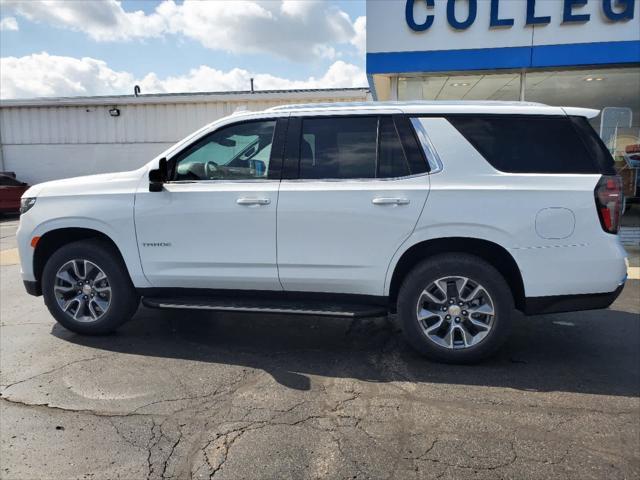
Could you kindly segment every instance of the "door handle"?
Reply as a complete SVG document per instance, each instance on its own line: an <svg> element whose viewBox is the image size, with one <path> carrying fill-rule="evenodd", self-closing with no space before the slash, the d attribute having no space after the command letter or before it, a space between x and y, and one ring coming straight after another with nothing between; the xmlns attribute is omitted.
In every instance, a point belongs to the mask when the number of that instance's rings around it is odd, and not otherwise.
<svg viewBox="0 0 640 480"><path fill-rule="evenodd" d="M248 205L246 206L255 205L267 205L271 203L271 200L267 198L238 198L236 202L239 205Z"/></svg>
<svg viewBox="0 0 640 480"><path fill-rule="evenodd" d="M375 205L406 205L410 203L409 199L405 198L396 198L380 197L379 198L375 198L371 201Z"/></svg>

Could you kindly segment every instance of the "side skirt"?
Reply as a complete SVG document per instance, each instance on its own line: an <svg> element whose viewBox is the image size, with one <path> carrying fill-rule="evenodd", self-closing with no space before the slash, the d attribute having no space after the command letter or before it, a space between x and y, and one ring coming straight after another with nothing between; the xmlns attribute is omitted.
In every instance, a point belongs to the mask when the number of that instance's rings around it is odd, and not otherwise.
<svg viewBox="0 0 640 480"><path fill-rule="evenodd" d="M143 305L151 308L172 309L183 309L255 313L286 314L341 317L351 318L383 316L388 314L388 297L298 292L210 290L194 289L139 289Z"/></svg>

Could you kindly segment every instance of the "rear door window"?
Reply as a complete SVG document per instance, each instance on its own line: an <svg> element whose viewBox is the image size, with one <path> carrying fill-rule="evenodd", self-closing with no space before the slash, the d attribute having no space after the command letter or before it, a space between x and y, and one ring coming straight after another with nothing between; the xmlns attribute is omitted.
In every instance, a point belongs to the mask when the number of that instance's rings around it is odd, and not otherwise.
<svg viewBox="0 0 640 480"><path fill-rule="evenodd" d="M476 116L461 115L447 117L453 126L463 135L494 168L503 172L516 173L542 173L561 174L565 173L588 174L601 173L601 169L590 150L569 117L521 116L500 116L496 115Z"/></svg>
<svg viewBox="0 0 640 480"><path fill-rule="evenodd" d="M386 178L401 177L410 175L409 166L401 143L396 130L392 117L380 117L379 134L378 178Z"/></svg>
<svg viewBox="0 0 640 480"><path fill-rule="evenodd" d="M377 117L343 117L341 118L310 118L302 120L302 136L300 152L300 179L336 179L375 178L376 166Z"/></svg>
<svg viewBox="0 0 640 480"><path fill-rule="evenodd" d="M302 118L299 137L299 179L353 179L398 178L428 171L428 164L421 154L416 155L417 147L408 141L403 143L399 134L396 122L392 116L354 116L344 117ZM415 144L416 140L411 130L406 137ZM408 161L410 156L413 163Z"/></svg>

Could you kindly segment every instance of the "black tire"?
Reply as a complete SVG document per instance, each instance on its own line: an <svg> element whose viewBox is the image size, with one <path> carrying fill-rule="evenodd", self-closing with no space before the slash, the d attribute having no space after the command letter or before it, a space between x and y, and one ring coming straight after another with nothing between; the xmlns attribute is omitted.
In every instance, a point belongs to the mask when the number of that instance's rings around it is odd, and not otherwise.
<svg viewBox="0 0 640 480"><path fill-rule="evenodd" d="M503 276L489 263L473 255L455 253L438 255L421 262L407 275L402 284L398 296L398 318L406 341L419 353L429 358L440 362L462 364L476 363L492 355L504 343L510 332L514 303L512 293ZM452 349L439 345L430 339L421 327L417 317L417 304L423 291L431 282L448 276L457 276L466 277L482 285L493 301L494 313L492 327L485 337L475 345L459 349Z"/></svg>
<svg viewBox="0 0 640 480"><path fill-rule="evenodd" d="M80 334L89 335L101 335L111 333L124 323L132 318L139 306L139 297L132 283L122 259L117 251L107 242L100 239L90 239L74 242L66 245L57 250L49 259L45 265L42 276L42 290L45 303L54 318L67 329ZM68 262L75 259L81 259L90 261L101 269L107 277L110 290L110 303L101 316L95 320L82 322L74 319L62 309L58 302L54 288L56 284L56 275L59 269Z"/></svg>

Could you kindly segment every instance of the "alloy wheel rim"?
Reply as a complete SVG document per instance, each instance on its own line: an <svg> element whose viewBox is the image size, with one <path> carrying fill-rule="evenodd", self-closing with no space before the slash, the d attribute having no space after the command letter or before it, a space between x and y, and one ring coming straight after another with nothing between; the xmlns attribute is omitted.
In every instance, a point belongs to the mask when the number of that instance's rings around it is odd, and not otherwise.
<svg viewBox="0 0 640 480"><path fill-rule="evenodd" d="M91 261L84 259L74 259L65 263L58 269L55 279L54 292L58 305L65 314L75 321L86 323L94 322L103 317L108 310L111 303L112 295L111 285L107 276L101 268Z"/></svg>
<svg viewBox="0 0 640 480"><path fill-rule="evenodd" d="M463 349L472 347L484 340L494 326L495 312L494 303L486 288L474 280L461 276L448 276L433 281L423 290L418 299L416 312L418 324L425 335L430 341L441 347L449 349Z"/></svg>

